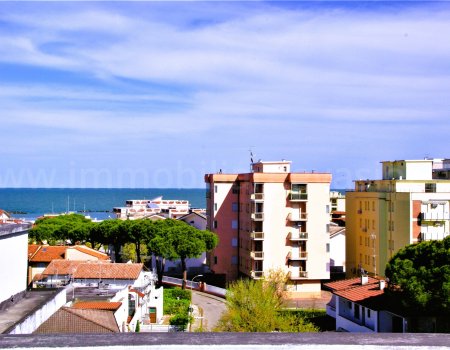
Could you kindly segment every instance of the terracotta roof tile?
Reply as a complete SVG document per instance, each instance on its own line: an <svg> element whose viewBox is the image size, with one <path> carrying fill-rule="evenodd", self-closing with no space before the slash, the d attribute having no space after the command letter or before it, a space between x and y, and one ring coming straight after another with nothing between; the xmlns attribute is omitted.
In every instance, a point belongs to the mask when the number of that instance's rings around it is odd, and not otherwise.
<svg viewBox="0 0 450 350"><path fill-rule="evenodd" d="M129 279L134 280L138 278L143 268L143 264L114 263L86 263L79 265L74 275L74 278L83 279L81 278L90 279L95 279L99 278L106 279Z"/></svg>
<svg viewBox="0 0 450 350"><path fill-rule="evenodd" d="M87 263L84 261L66 260L60 259L56 259L52 261L51 262L43 272L42 275L72 275L79 265Z"/></svg>
<svg viewBox="0 0 450 350"><path fill-rule="evenodd" d="M343 290L356 287L361 286L361 277L356 277L358 278L354 278L332 282L330 282L323 285L334 292L335 291ZM380 280L370 277L368 277L368 284L378 284Z"/></svg>
<svg viewBox="0 0 450 350"><path fill-rule="evenodd" d="M110 310L115 311L119 309L122 304L121 302L115 302L95 301L83 301L81 302L77 302L74 306L73 304L73 308L78 309L89 309L106 310Z"/></svg>
<svg viewBox="0 0 450 350"><path fill-rule="evenodd" d="M28 253L29 261L36 262L50 262L55 259L63 259L67 247L63 246L53 246L43 245L36 247L36 245L30 245ZM33 252L32 256L29 254Z"/></svg>
<svg viewBox="0 0 450 350"><path fill-rule="evenodd" d="M46 321L40 325L34 333L108 333L119 332L119 328L112 311L84 309L78 309L62 307Z"/></svg>
<svg viewBox="0 0 450 350"><path fill-rule="evenodd" d="M108 255L95 250L85 246L73 246L75 247L71 247L81 252L92 256L97 258L101 260L108 260L110 259Z"/></svg>

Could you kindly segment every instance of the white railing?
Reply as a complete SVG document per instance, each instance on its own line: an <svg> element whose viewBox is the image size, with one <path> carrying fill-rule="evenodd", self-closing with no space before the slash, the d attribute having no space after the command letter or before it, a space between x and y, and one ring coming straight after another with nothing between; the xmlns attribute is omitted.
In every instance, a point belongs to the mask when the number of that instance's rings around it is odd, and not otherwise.
<svg viewBox="0 0 450 350"><path fill-rule="evenodd" d="M251 213L251 218L256 221L260 221L264 220L264 213L262 212Z"/></svg>
<svg viewBox="0 0 450 350"><path fill-rule="evenodd" d="M255 240L263 240L264 238L264 232L252 232L251 234L251 238Z"/></svg>

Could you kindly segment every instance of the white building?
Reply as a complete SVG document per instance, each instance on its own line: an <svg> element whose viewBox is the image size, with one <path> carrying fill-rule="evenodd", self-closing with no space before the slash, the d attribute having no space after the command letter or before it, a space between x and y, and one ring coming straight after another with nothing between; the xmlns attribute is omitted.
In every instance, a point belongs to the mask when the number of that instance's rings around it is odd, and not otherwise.
<svg viewBox="0 0 450 350"><path fill-rule="evenodd" d="M330 213L330 192L331 173L301 173L291 172L291 161L264 162L260 161L252 164L252 172L236 174L205 174L205 180L207 187L207 206L208 228L219 235L219 244L209 255L208 264L215 273L225 274L228 282L243 276L247 276L254 279L260 279L271 270L280 269L290 277L287 286L291 297L319 295L321 281L330 277L329 233Z"/></svg>
<svg viewBox="0 0 450 350"><path fill-rule="evenodd" d="M0 281L2 281L2 285L0 289L0 303L11 301L16 295L25 291L27 287L27 260L28 238L28 231L31 227L31 224L0 224Z"/></svg>
<svg viewBox="0 0 450 350"><path fill-rule="evenodd" d="M160 215L166 218L176 219L189 213L189 201L185 200L164 200L163 197L158 197L151 200L141 199L143 200L126 200L126 207L117 207L113 208L113 212L115 213L117 218L124 219L135 219L149 217L156 214Z"/></svg>

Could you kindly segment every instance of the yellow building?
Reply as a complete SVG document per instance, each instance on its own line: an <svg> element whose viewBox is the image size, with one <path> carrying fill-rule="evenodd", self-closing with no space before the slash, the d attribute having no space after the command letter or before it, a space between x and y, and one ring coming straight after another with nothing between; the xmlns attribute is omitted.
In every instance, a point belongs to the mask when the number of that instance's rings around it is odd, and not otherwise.
<svg viewBox="0 0 450 350"><path fill-rule="evenodd" d="M329 279L330 264L329 245L330 199L329 195L331 178L331 173L294 173L290 172L291 162L286 161L274 162L263 162L252 163L252 172L237 174L207 174L204 179L207 184L207 206L208 228L219 235L219 245L209 256L209 267L216 273L226 274L227 282L242 276L258 279L263 278L269 270L280 269L289 274L289 290L295 295L320 293L320 280Z"/></svg>
<svg viewBox="0 0 450 350"><path fill-rule="evenodd" d="M449 225L450 181L436 178L432 175L442 171L447 162L440 160L423 159L425 160L410 160L388 161L382 162L382 180L363 180L355 181L355 189L346 193L346 270L348 275L358 275L362 269L373 275L384 275L385 267L391 257L400 249L409 244L432 239L442 239L449 235L450 229Z"/></svg>

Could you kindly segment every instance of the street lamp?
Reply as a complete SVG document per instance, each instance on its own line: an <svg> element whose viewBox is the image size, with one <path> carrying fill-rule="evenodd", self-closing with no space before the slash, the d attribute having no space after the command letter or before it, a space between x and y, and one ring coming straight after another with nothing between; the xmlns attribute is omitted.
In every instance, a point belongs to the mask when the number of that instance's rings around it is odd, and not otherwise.
<svg viewBox="0 0 450 350"><path fill-rule="evenodd" d="M193 312L192 301L192 297L193 283L195 278L199 277L203 277L203 275L201 274L197 275L195 275L191 280L191 303L189 307L188 313L189 319L189 331L191 331L191 324L192 322L190 320L191 313Z"/></svg>

